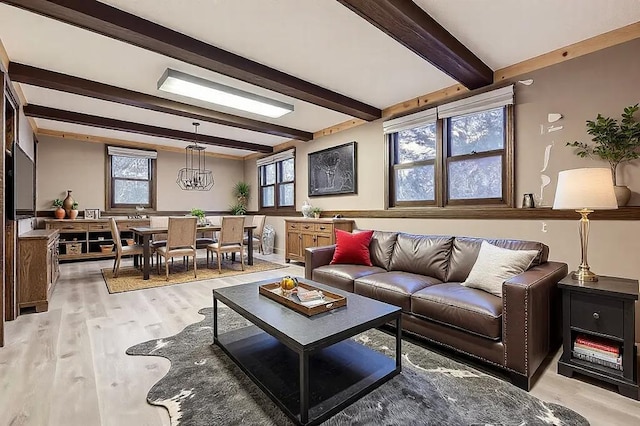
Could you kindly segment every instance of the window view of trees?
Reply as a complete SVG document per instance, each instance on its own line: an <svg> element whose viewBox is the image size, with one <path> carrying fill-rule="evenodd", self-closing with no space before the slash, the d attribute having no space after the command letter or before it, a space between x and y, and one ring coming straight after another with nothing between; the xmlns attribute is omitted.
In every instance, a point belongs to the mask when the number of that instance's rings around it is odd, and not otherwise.
<svg viewBox="0 0 640 426"><path fill-rule="evenodd" d="M425 124L415 128L397 132L390 135L391 164L390 181L390 206L404 206L435 205L440 192L441 205L446 205L457 200L468 202L475 199L479 205L488 200L502 200L504 187L503 176L506 140L506 106L485 111L442 119L443 125L439 127L435 123ZM443 165L438 159L440 151L445 152ZM443 177L442 183L435 180L438 174ZM443 128L443 135L437 130Z"/></svg>
<svg viewBox="0 0 640 426"><path fill-rule="evenodd" d="M151 201L151 159L111 155L111 177L112 207L125 206L136 206L141 205L149 208Z"/></svg>
<svg viewBox="0 0 640 426"><path fill-rule="evenodd" d="M261 166L258 168L261 199L260 197L260 208L274 208L291 207L295 206L295 158L290 158Z"/></svg>
<svg viewBox="0 0 640 426"><path fill-rule="evenodd" d="M395 143L394 157L395 161L393 176L396 202L435 201L435 173L436 145L436 127L435 122L415 128L399 131L394 135Z"/></svg>
<svg viewBox="0 0 640 426"><path fill-rule="evenodd" d="M500 199L502 195L502 173L505 139L505 107L450 118L447 123L449 130L448 181L449 200L476 199Z"/></svg>

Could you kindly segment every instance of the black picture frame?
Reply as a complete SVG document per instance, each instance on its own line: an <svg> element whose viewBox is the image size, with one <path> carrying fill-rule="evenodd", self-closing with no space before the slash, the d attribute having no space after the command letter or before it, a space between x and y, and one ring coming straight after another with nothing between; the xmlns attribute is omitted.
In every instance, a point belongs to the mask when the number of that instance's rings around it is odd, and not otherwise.
<svg viewBox="0 0 640 426"><path fill-rule="evenodd" d="M308 197L314 197L331 195L352 194L357 194L357 143L354 141L348 143L326 149L308 154Z"/></svg>

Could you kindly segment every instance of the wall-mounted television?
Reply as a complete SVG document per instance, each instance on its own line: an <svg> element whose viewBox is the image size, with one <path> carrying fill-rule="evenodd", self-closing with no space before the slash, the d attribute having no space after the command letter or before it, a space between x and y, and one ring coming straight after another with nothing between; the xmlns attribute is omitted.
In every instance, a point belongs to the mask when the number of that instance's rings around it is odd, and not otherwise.
<svg viewBox="0 0 640 426"><path fill-rule="evenodd" d="M16 143L14 151L14 183L15 192L14 196L15 208L15 214L17 219L30 217L34 217L36 204L35 195L35 163Z"/></svg>

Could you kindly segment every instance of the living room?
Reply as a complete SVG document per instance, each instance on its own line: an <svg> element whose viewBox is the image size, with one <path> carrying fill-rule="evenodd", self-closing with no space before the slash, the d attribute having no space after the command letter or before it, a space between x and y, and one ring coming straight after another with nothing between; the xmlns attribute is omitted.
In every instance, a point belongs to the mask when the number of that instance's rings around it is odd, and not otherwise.
<svg viewBox="0 0 640 426"><path fill-rule="evenodd" d="M623 109L639 103L636 78L640 71L640 9L636 1L540 2L442 3L429 0L410 2L381 1L370 7L359 1L304 3L280 0L276 2L211 2L198 14L178 2L87 2L87 9L54 1L33 2L7 1L0 5L0 55L8 102L14 108L14 171L19 175L18 150L31 160L35 176L24 211L5 219L4 306L14 294L14 305L5 310L0 358L1 407L6 424L226 424L239 420L231 414L200 423L186 400L217 399L214 395L181 396L177 401L152 395L164 377L176 376L178 363L161 357L127 355L124 351L153 338L159 344L205 318L198 310L212 307L211 290L290 275L304 277L305 265L289 254L288 225L295 223L337 224L336 215L353 229L540 242L548 247L548 260L564 264L573 272L581 263L578 208L553 209L561 170L610 167L609 162L595 155L584 159L570 142L594 143L585 123L600 115L620 121ZM198 268L199 280L177 285L172 275L180 261L170 265L170 285L151 266L151 275L161 282L157 287L119 293L108 292L102 270L112 269L114 253L100 260L61 258L60 273L45 313L19 308L20 243L26 234L54 222L52 202L70 195L79 204L80 224L91 214L124 222L190 214L193 209L203 210L208 218L226 216L239 199L233 189L240 181L249 184L246 217L266 215L265 226L275 236L273 254L254 253L260 272L218 276L217 268ZM640 421L640 403L635 399L622 395L615 384L577 373L572 379L556 372L563 349L555 342L525 394L478 357L403 336L403 349L424 346L472 369L500 377L498 392L513 392L513 398L534 398L562 406L580 416L546 420L546 424L584 424L631 424ZM475 101L499 107L504 125L500 145L479 160L498 157L502 166L497 174L482 166L473 172L499 181L497 193L472 202L451 196L446 139L443 135L451 117L465 116ZM616 185L628 187L632 195L625 205L590 213L588 264L596 275L636 280L640 277L636 254L640 251L640 160L631 157L617 167ZM293 110L276 120L159 90L164 70L174 69L293 106ZM111 6L269 67L262 75L252 66L253 77L206 68L206 54L196 55L177 43L158 46L139 28L105 29ZM153 153L149 205L121 207L114 203L109 146ZM412 122L433 126L433 153L410 164L398 160L398 133L411 128ZM349 152L349 180L341 190L318 193L319 166L312 162L338 149ZM190 166L185 146L206 146L204 168L211 171L214 182L207 191L185 190L180 186L179 171ZM237 394L270 406L247 413L244 422L277 423L282 413L259 389L245 390ZM413 181L400 179L409 166L433 168L429 190L410 191ZM376 7L420 32L404 39L376 13ZM267 172L292 158L293 178L269 180ZM281 81L274 69L318 85L311 88ZM444 417L414 416L404 423L443 424ZM301 219L309 204L318 209L321 220ZM420 47L440 44L440 57L421 52ZM141 278L131 259L125 257L122 268ZM635 308L635 342L640 342L640 316ZM326 421L348 425L344 411ZM409 350L403 372L415 361ZM110 238L110 231L100 229L96 238ZM386 417L382 423L401 424L399 418ZM548 328L562 331L561 317ZM463 160L478 161L473 150ZM16 181L17 196L27 187ZM63 250L80 243L67 239ZM224 264L239 269L238 261Z"/></svg>

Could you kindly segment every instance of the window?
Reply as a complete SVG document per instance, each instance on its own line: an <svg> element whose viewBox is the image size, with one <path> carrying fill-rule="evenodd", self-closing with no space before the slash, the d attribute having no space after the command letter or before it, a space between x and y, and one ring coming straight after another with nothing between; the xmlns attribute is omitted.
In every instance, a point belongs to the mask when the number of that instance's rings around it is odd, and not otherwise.
<svg viewBox="0 0 640 426"><path fill-rule="evenodd" d="M110 209L129 208L140 206L155 210L155 163L157 156L156 152L108 146L107 151L108 158L107 175L108 182L107 201Z"/></svg>
<svg viewBox="0 0 640 426"><path fill-rule="evenodd" d="M500 204L513 205L512 113L513 85L508 87L478 95L425 111L385 122L384 131L388 135L389 151L389 196L388 205L392 207Z"/></svg>
<svg viewBox="0 0 640 426"><path fill-rule="evenodd" d="M294 150L289 150L258 160L258 177L260 189L259 196L260 209L295 209L295 154Z"/></svg>

